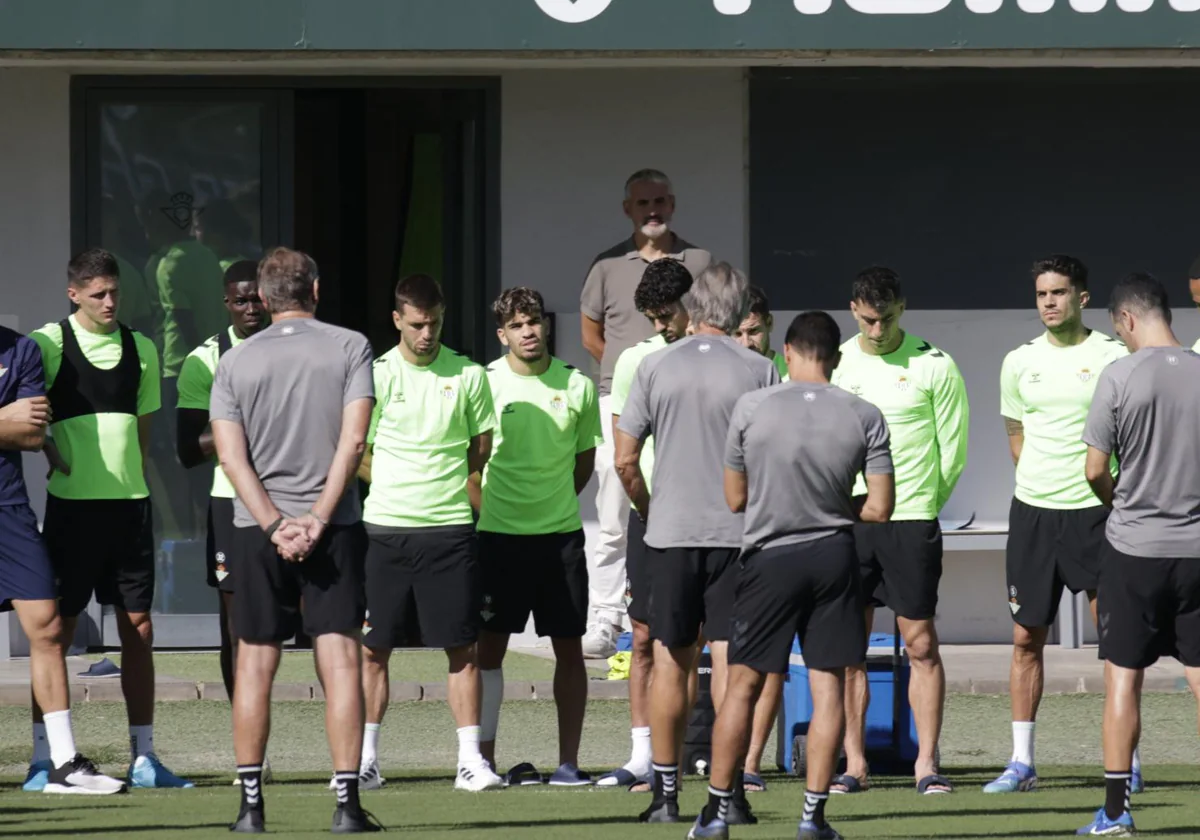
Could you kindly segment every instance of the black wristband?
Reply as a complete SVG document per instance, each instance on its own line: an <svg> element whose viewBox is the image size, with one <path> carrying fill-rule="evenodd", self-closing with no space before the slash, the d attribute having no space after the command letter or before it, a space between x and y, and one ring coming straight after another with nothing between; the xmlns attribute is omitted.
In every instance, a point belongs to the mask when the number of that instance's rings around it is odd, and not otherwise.
<svg viewBox="0 0 1200 840"><path fill-rule="evenodd" d="M264 531L269 540L282 524L284 521L284 516L279 516L275 521L264 530Z"/></svg>

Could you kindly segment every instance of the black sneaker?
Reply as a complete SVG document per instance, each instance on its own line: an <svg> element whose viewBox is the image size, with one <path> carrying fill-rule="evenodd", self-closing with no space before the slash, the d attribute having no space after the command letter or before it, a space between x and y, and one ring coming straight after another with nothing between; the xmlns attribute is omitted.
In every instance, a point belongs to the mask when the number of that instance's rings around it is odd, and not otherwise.
<svg viewBox="0 0 1200 840"><path fill-rule="evenodd" d="M127 792L127 786L125 782L105 775L99 772L94 763L78 752L72 759L61 766L49 771L48 779L43 791L48 794L71 794L108 795Z"/></svg>
<svg viewBox="0 0 1200 840"><path fill-rule="evenodd" d="M386 830L370 812L360 808L356 813L351 811L342 805L338 805L332 818L331 834L380 832Z"/></svg>
<svg viewBox="0 0 1200 840"><path fill-rule="evenodd" d="M639 821L645 823L676 823L680 821L678 801L676 799L656 798L652 802L649 808L639 815Z"/></svg>
<svg viewBox="0 0 1200 840"><path fill-rule="evenodd" d="M230 826L230 831L236 833L265 833L265 821L264 810L260 807L248 807L243 805L236 822Z"/></svg>
<svg viewBox="0 0 1200 840"><path fill-rule="evenodd" d="M749 802L744 798L734 798L730 801L725 820L727 825L753 825L758 823L757 817L753 814Z"/></svg>

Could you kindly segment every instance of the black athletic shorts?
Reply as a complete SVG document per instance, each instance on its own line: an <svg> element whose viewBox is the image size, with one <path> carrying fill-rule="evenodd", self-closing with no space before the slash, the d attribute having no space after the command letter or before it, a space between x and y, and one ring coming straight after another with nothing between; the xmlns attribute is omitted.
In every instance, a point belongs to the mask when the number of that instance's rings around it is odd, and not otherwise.
<svg viewBox="0 0 1200 840"><path fill-rule="evenodd" d="M237 639L260 643L280 643L294 636L301 630L310 637L332 634L358 634L363 625L365 609L363 574L366 540L361 522L351 525L329 525L310 555L301 562L289 562L280 557L276 547L259 526L234 528L234 549L238 562L233 608L233 626Z"/></svg>
<svg viewBox="0 0 1200 840"><path fill-rule="evenodd" d="M537 635L554 639L580 638L586 633L588 602L588 579L584 531L540 535L513 535L484 532L478 533L480 565L483 571L483 627L495 633L510 634L524 632L532 612Z"/></svg>
<svg viewBox="0 0 1200 840"><path fill-rule="evenodd" d="M729 654L729 664L740 664L762 673L787 673L793 640L798 633L806 667L821 670L831 670L864 663L867 643L855 542L848 531L807 542L773 547L743 556L732 615Z"/></svg>
<svg viewBox="0 0 1200 840"><path fill-rule="evenodd" d="M1108 509L1100 505L1078 510L1060 510L1035 507L1014 498L1011 503L1006 555L1007 597L1014 622L1025 627L1050 627L1055 621L1064 586L1073 593L1097 591L1101 552Z"/></svg>
<svg viewBox="0 0 1200 840"><path fill-rule="evenodd" d="M942 534L937 520L913 520L882 523L859 523L854 526L854 537L859 561L862 590L866 606L888 606L897 616L912 620L933 619L936 613L943 558Z"/></svg>
<svg viewBox="0 0 1200 840"><path fill-rule="evenodd" d="M632 507L629 513L626 535L627 540L626 553L626 605L629 618L642 624L649 624L651 615L650 600L649 560L648 549L644 541L646 530L646 524Z"/></svg>
<svg viewBox="0 0 1200 840"><path fill-rule="evenodd" d="M233 498L210 497L207 520L206 559L207 582L209 586L216 588L225 593L232 593L234 589L233 569L235 565L233 548L235 528L233 524L234 510Z"/></svg>
<svg viewBox="0 0 1200 840"><path fill-rule="evenodd" d="M470 645L477 640L481 619L483 579L477 555L477 538L473 524L419 528L397 528L369 525L367 531L369 542L366 565L367 621L363 628L363 644L373 649L390 649L403 645L415 621L424 644L431 647L454 648Z"/></svg>
<svg viewBox="0 0 1200 840"><path fill-rule="evenodd" d="M706 641L726 641L729 637L729 626L736 589L739 549L723 547L674 547L662 549L647 546L651 598L649 627L651 638L670 648L682 648L694 644L698 640L702 626Z"/></svg>
<svg viewBox="0 0 1200 840"><path fill-rule="evenodd" d="M113 606L130 613L147 613L152 609L155 583L155 552L150 499L98 500L71 500L48 495L43 526L43 536L58 581L60 614L67 618L76 617L85 610L93 594L100 604Z"/></svg>
<svg viewBox="0 0 1200 840"><path fill-rule="evenodd" d="M1123 668L1142 669L1151 666L1162 656L1174 656L1186 667L1200 667L1200 557L1178 558L1147 558L1125 555L1105 540L1101 555L1098 595L1099 654L1101 658Z"/></svg>

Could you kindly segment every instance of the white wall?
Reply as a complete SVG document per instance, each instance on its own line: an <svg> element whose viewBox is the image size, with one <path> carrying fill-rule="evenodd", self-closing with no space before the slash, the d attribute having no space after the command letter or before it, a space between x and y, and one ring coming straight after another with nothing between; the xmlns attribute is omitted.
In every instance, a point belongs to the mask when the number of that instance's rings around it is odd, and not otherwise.
<svg viewBox="0 0 1200 840"><path fill-rule="evenodd" d="M70 248L69 73L57 70L1 69L0 74L0 134L0 266L0 323L26 333L66 314L68 306L65 296L65 268ZM33 505L40 515L45 499L45 462L41 455L25 455L25 475Z"/></svg>

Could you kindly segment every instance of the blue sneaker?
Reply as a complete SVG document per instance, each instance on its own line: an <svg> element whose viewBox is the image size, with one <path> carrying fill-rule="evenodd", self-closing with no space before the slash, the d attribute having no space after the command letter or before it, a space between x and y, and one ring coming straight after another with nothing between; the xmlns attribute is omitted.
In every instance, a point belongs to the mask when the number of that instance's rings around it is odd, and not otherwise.
<svg viewBox="0 0 1200 840"><path fill-rule="evenodd" d="M1144 792L1145 786L1143 777L1140 771L1133 771L1131 781L1130 790L1131 794L1140 794Z"/></svg>
<svg viewBox="0 0 1200 840"><path fill-rule="evenodd" d="M1029 792L1036 788L1038 779L1034 768L1019 762L1010 762L1000 776L983 787L983 793L1002 793Z"/></svg>
<svg viewBox="0 0 1200 840"><path fill-rule="evenodd" d="M1116 820L1110 820L1106 814L1105 810L1102 806L1096 813L1092 823L1077 830L1076 835L1112 836L1117 837L1133 837L1135 829L1131 814L1127 810Z"/></svg>
<svg viewBox="0 0 1200 840"><path fill-rule="evenodd" d="M801 821L798 827L797 840L843 840L841 835L827 823L823 826L819 826L813 821Z"/></svg>
<svg viewBox="0 0 1200 840"><path fill-rule="evenodd" d="M590 775L578 769L574 764L564 763L551 775L548 784L552 786L590 786L592 782Z"/></svg>
<svg viewBox="0 0 1200 840"><path fill-rule="evenodd" d="M53 769L51 762L47 761L43 761L30 764L22 789L27 792L42 792L48 782L49 774Z"/></svg>
<svg viewBox="0 0 1200 840"><path fill-rule="evenodd" d="M688 840L700 840L704 838L711 840L729 840L728 826L723 820L716 818L706 825L702 824L703 815L697 817L687 836Z"/></svg>
<svg viewBox="0 0 1200 840"><path fill-rule="evenodd" d="M152 752L144 756L140 756L131 767L128 774L130 788L193 788L195 783L179 778L169 771Z"/></svg>

